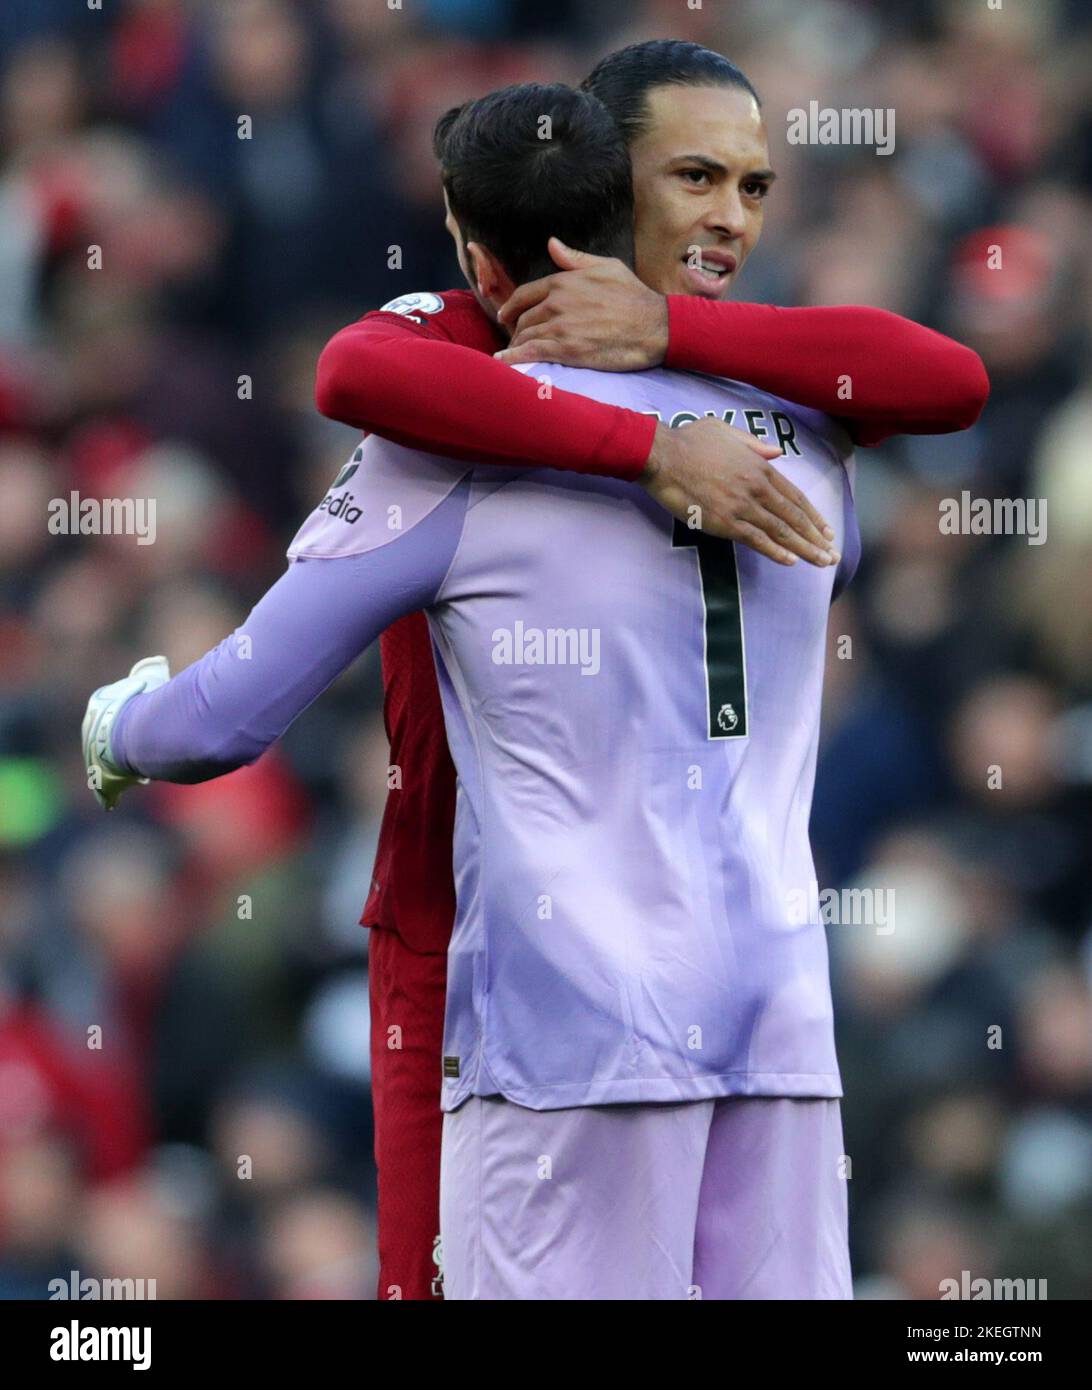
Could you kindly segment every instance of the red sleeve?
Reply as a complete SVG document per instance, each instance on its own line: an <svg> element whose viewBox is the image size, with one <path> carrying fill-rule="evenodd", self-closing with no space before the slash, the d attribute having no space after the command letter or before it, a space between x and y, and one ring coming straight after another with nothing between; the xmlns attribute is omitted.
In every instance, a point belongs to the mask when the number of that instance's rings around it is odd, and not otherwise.
<svg viewBox="0 0 1092 1390"><path fill-rule="evenodd" d="M455 458L505 465L519 463L634 480L646 465L656 427L654 418L557 389L544 396L537 380L493 359L491 353L503 344L471 296L455 293L412 297L443 308L420 314L377 311L338 332L324 348L317 367L316 404L322 414L397 443Z"/></svg>
<svg viewBox="0 0 1092 1390"><path fill-rule="evenodd" d="M966 429L976 421L987 399L990 385L980 358L970 349L938 333L885 310L856 306L789 308L668 295L669 341L665 365L742 381L844 420L856 444L873 445L892 435L943 433Z"/></svg>

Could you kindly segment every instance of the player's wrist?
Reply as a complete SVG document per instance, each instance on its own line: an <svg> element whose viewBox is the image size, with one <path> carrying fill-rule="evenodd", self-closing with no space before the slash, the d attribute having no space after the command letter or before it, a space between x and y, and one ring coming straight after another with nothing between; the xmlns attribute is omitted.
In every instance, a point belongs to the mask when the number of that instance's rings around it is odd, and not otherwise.
<svg viewBox="0 0 1092 1390"><path fill-rule="evenodd" d="M648 366L653 367L664 364L668 351L670 338L670 326L668 302L667 297L655 292L650 298L649 323L643 338L643 343Z"/></svg>
<svg viewBox="0 0 1092 1390"><path fill-rule="evenodd" d="M674 442L671 429L661 423L657 423L645 467L635 480L647 488L662 475L667 468Z"/></svg>

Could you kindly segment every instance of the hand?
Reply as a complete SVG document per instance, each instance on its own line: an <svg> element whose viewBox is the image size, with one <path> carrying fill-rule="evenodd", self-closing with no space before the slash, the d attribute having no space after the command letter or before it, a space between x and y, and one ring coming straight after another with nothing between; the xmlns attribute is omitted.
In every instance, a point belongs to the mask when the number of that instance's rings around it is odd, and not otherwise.
<svg viewBox="0 0 1092 1390"><path fill-rule="evenodd" d="M795 564L798 556L820 567L838 563L840 556L832 547L834 532L802 492L768 462L781 454L778 448L724 422L708 418L674 429L658 424L646 470L637 481L673 516L707 533L732 539L783 565Z"/></svg>
<svg viewBox="0 0 1092 1390"><path fill-rule="evenodd" d="M509 346L494 355L508 364L542 361L606 371L637 371L661 364L668 346L668 316L666 299L643 284L630 269L617 259L597 256L565 247L555 236L547 242L551 256L562 272L525 284L515 291L498 312L499 321L513 332Z"/></svg>
<svg viewBox="0 0 1092 1390"><path fill-rule="evenodd" d="M137 694L160 687L171 678L166 657L156 656L139 660L131 669L129 676L97 690L90 697L82 726L82 744L88 784L102 808L108 811L114 809L122 793L134 784L147 784L148 779L121 770L113 761L110 743L110 734L119 711Z"/></svg>

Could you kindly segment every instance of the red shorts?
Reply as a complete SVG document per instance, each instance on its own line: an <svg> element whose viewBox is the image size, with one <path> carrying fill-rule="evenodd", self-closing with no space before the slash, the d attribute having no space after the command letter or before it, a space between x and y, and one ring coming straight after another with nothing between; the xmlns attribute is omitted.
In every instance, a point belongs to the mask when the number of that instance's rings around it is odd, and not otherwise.
<svg viewBox="0 0 1092 1390"><path fill-rule="evenodd" d="M379 1299L433 1300L443 1296L439 1264L439 1190L442 1114L440 1109L442 1044L446 989L446 954L416 952L407 947L393 930L372 927L369 944L372 1082L378 1188Z"/></svg>

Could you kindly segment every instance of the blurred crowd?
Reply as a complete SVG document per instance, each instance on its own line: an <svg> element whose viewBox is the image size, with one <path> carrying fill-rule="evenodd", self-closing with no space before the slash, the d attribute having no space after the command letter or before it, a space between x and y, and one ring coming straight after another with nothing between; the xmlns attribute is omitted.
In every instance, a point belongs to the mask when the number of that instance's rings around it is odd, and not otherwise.
<svg viewBox="0 0 1092 1390"><path fill-rule="evenodd" d="M778 304L868 303L904 313L971 344L987 363L993 393L980 425L965 435L904 439L857 455L865 556L856 582L832 612L828 689L812 831L820 886L888 892L894 930L839 919L830 925L858 1296L932 1299L952 1276L1046 1278L1051 1298L1092 1296L1092 271L1092 30L1083 0L899 0L704 0L417 0L392 9L385 0L23 0L0 16L0 1298L41 1298L58 1275L156 1278L158 1297L372 1298L375 1274L364 903L386 784L377 653L363 659L255 766L201 787L150 786L105 819L86 788L77 732L88 692L158 651L178 670L230 631L283 567L285 545L355 442L313 410L313 366L329 333L399 294L461 284L444 228L429 131L440 110L512 80L579 80L605 51L645 37L689 37L730 55L762 94L778 182L739 294ZM894 108L896 151L788 145L785 113L814 99L822 106ZM157 498L157 539L50 533L47 507L70 496ZM941 534L938 505L962 494L1046 500L1048 538Z"/></svg>

